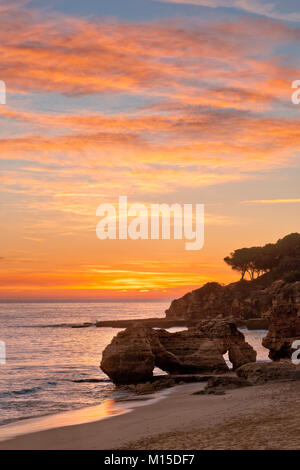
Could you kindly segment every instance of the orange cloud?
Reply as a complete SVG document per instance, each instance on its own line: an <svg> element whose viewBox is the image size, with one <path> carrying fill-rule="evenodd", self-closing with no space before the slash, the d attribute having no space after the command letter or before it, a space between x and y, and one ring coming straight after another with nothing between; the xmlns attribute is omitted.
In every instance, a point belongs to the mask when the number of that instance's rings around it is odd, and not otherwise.
<svg viewBox="0 0 300 470"><path fill-rule="evenodd" d="M107 22L103 19L88 20L54 14L43 15L31 9L24 9L7 4L0 18L0 48L3 78L11 89L22 93L32 91L57 92L69 95L118 92L145 93L152 95L190 99L201 93L218 95L218 88L228 88L227 99L232 100L233 90L242 90L243 102L266 101L272 99L272 90L268 86L268 80L275 78L284 80L279 91L283 92L285 82L298 71L280 65L273 57L266 62L264 55L268 55L278 40L299 42L300 37L299 30L275 21L242 18L239 23L212 23L208 24L176 20L156 22L131 23L121 22ZM233 95L233 103L240 100Z"/></svg>
<svg viewBox="0 0 300 470"><path fill-rule="evenodd" d="M300 198L284 198L282 199L258 200L242 201L242 204L285 204L291 204L298 203L300 202Z"/></svg>
<svg viewBox="0 0 300 470"><path fill-rule="evenodd" d="M131 251L124 247L117 250L111 244L105 249L95 241L95 208L103 201L114 202L119 194L128 194L132 201L158 199L177 192L202 197L202 189L209 186L258 178L258 172L298 164L300 143L298 110L291 105L291 81L300 75L299 67L293 65L289 57L277 56L276 47L284 42L299 45L300 29L264 19L241 18L236 22L210 22L182 19L133 23L102 19L85 19L38 11L16 2L2 2L0 9L0 35L1 79L7 83L8 105L0 107L0 158L5 162L1 178L1 192L5 195L3 241L6 268L1 271L1 296L38 295L98 295L121 295L122 291L160 296L164 290L170 293L214 279L230 280L234 276L219 262L228 250L223 253L223 237L210 246L206 264L201 267L185 254L178 255L177 245L172 244L153 255L144 245ZM209 211L207 217L208 230L216 226L232 239L231 225L242 224L241 217ZM106 95L113 98L113 107L96 113L93 106L78 104L77 97L87 95ZM65 95L69 111L46 112L36 105L40 93L52 102L57 94ZM128 258L139 257L138 266L130 266ZM177 259L179 265L171 268L170 259ZM118 108L118 100L122 93L122 107ZM165 252L169 258L162 267ZM264 198L251 203L265 203Z"/></svg>

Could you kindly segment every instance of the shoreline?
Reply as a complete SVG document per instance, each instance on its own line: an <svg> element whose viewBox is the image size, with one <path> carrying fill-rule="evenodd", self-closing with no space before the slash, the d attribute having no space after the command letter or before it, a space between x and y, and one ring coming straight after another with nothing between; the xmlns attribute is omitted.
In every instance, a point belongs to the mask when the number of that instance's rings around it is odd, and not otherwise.
<svg viewBox="0 0 300 470"><path fill-rule="evenodd" d="M170 393L179 386L177 384L173 387L160 390L155 393L144 394L140 395L133 394L129 396L114 398L106 398L102 404L51 414L17 421L0 426L0 445L6 441L18 438L19 437L49 431L53 429L66 428L72 426L82 425L94 422L99 422L131 412L136 408L155 403L163 399Z"/></svg>
<svg viewBox="0 0 300 470"><path fill-rule="evenodd" d="M13 450L20 449L97 449L101 450L128 449L228 449L300 449L300 439L298 428L300 413L300 402L299 397L300 381L276 382L227 391L225 395L193 395L194 392L203 388L204 384L196 383L178 386L170 389L164 398L132 409L130 413L125 413L103 420L56 428L19 436L13 439L0 442L0 450L9 449ZM285 433L281 432L284 425Z"/></svg>

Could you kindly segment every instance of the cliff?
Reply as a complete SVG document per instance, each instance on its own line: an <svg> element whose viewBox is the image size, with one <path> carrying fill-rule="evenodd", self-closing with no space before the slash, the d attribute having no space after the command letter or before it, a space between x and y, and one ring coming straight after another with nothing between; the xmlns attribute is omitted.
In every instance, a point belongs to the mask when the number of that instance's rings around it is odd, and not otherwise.
<svg viewBox="0 0 300 470"><path fill-rule="evenodd" d="M278 280L267 286L262 282L248 281L241 281L224 286L217 283L209 283L200 288L186 294L182 297L173 301L170 306L166 311L166 319L195 321L212 318L222 318L239 320L239 321L258 318L270 318L273 306L278 302L280 297L294 285L296 290L300 292L299 286L300 282L289 283L282 280Z"/></svg>

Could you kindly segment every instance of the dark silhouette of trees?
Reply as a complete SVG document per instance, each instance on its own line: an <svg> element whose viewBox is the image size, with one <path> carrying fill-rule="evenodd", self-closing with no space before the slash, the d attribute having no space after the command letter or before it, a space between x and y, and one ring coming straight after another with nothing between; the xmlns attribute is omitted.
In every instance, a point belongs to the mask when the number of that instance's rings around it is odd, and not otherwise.
<svg viewBox="0 0 300 470"><path fill-rule="evenodd" d="M298 266L300 262L300 234L296 233L292 233L279 240L274 244L269 243L261 247L254 247L237 249L228 256L223 259L232 269L241 273L241 279L244 279L247 273L249 276L250 280L252 280L267 272L271 271L279 266L290 265L291 261Z"/></svg>

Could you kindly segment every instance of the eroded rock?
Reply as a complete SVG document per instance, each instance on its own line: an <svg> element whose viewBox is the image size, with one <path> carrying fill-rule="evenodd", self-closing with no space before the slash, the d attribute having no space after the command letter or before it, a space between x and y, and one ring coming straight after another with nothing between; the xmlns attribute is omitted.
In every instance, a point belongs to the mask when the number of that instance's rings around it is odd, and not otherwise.
<svg viewBox="0 0 300 470"><path fill-rule="evenodd" d="M286 379L290 380L294 380L295 373L298 368L289 361L279 361L277 362L253 363L249 363L244 365L239 368L236 372L238 376L245 379L253 384L263 384L269 381Z"/></svg>
<svg viewBox="0 0 300 470"><path fill-rule="evenodd" d="M300 340L300 282L286 285L281 285L273 302L273 307L271 311L271 315L268 333L262 342L263 346L270 350L269 355L270 358L275 361L286 358L291 358L293 350L291 346L295 340Z"/></svg>
<svg viewBox="0 0 300 470"><path fill-rule="evenodd" d="M247 387L252 385L252 383L242 377L230 376L216 376L210 378L207 383L204 389L193 393L193 395L217 394L222 391L222 395L226 390L232 390L238 388Z"/></svg>
<svg viewBox="0 0 300 470"><path fill-rule="evenodd" d="M173 300L170 306L166 311L166 319L177 319L198 320L214 318L232 318L239 323L243 323L243 320L250 318L259 318L264 312L266 316L272 304L272 292L262 286L245 281L230 284L225 287L215 282L207 283L202 287L186 294L181 298Z"/></svg>
<svg viewBox="0 0 300 470"><path fill-rule="evenodd" d="M269 318L254 318L256 319L251 319L247 320L246 325L247 329L250 330L268 330L269 326Z"/></svg>
<svg viewBox="0 0 300 470"><path fill-rule="evenodd" d="M141 382L145 382L152 377L152 373L155 363L155 357L152 351L150 340L150 336L151 329L146 327L138 326L132 326L123 331L119 332L105 349L102 356L101 368L111 379L115 384L133 384Z"/></svg>
<svg viewBox="0 0 300 470"><path fill-rule="evenodd" d="M249 320L249 326L253 325L255 319L262 320L260 324L258 321L256 325L263 329L268 328L268 320L271 316L273 307L282 303L282 300L291 297L294 306L296 306L299 313L300 305L300 281L291 283L281 280L277 280L267 285L263 285L263 279L258 279L252 282L246 281L242 281L224 286L214 282L208 283L202 287L186 294L182 297L173 301L166 313L166 319L195 321L205 319L222 318L228 320L233 319L238 325L247 324Z"/></svg>
<svg viewBox="0 0 300 470"><path fill-rule="evenodd" d="M166 354L162 355L160 354L156 355L156 349L153 350L156 357L155 365L160 368L170 373L175 373L179 374L186 373L196 373L216 371L226 371L228 368L221 352L215 341L201 328L194 327L184 331L173 333L163 330L157 330L157 340L170 355L171 362Z"/></svg>
<svg viewBox="0 0 300 470"><path fill-rule="evenodd" d="M246 343L243 334L239 331L234 323L212 321L203 323L184 331L173 333L163 330L156 330L138 325L130 327L119 333L105 349L102 356L101 369L117 384L135 384L149 381L152 377L152 372L155 366L171 374L186 374L212 372L227 372L228 368L223 356L228 350L230 360L235 368L243 364L256 360L256 353L250 345Z"/></svg>
<svg viewBox="0 0 300 470"><path fill-rule="evenodd" d="M246 363L256 361L257 352L245 341L244 335L237 328L235 322L221 321L209 321L207 322L202 322L198 324L198 328L202 328L207 336L213 339L218 345L220 351L223 355L228 351L229 360L233 365L233 369L235 369Z"/></svg>

